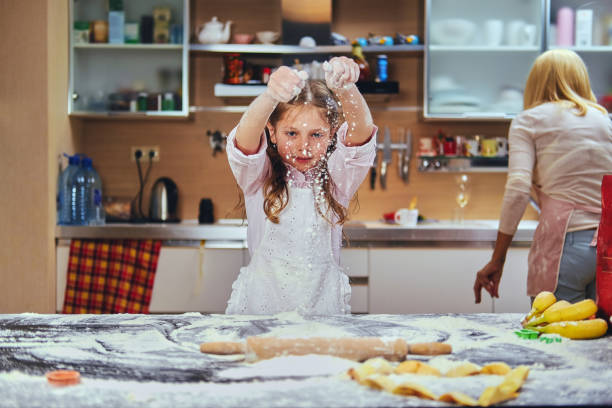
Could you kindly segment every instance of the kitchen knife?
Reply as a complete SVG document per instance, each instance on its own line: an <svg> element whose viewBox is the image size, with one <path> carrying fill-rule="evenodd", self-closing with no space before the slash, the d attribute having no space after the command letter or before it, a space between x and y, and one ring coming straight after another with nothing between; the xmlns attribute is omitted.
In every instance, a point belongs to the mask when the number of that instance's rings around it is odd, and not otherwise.
<svg viewBox="0 0 612 408"><path fill-rule="evenodd" d="M378 158L378 152L379 151L375 150L375 157L372 165L370 171L370 186L371 190L374 190L375 188L377 174Z"/></svg>
<svg viewBox="0 0 612 408"><path fill-rule="evenodd" d="M380 178L380 183L382 188L386 189L387 185L386 180L387 182L387 170L388 166L391 162L392 157L391 142L391 137L389 128L385 125L384 139L383 152L383 156L381 165Z"/></svg>
<svg viewBox="0 0 612 408"><path fill-rule="evenodd" d="M400 148L398 150L398 177L403 178L402 168L404 159L405 151L405 149L401 147L401 144L405 144L405 135L404 130L403 128L399 128L398 132L400 136L399 139L400 144Z"/></svg>
<svg viewBox="0 0 612 408"><path fill-rule="evenodd" d="M230 342L226 341L205 343L200 344L200 352L208 354L226 355L233 354L245 354L245 360L254 361L289 355L299 355L316 354L331 355L357 361L362 361L375 357L382 357L396 361L404 360L407 354L430 355L450 354L452 350L451 344L435 342L409 344L401 338L389 339L374 337L361 337L325 338L321 337L303 338L279 338L254 336L247 338L245 342Z"/></svg>
<svg viewBox="0 0 612 408"><path fill-rule="evenodd" d="M402 158L401 169L401 177L404 182L407 183L409 179L410 162L411 158L412 142L412 134L411 130L408 130L404 137L405 146Z"/></svg>

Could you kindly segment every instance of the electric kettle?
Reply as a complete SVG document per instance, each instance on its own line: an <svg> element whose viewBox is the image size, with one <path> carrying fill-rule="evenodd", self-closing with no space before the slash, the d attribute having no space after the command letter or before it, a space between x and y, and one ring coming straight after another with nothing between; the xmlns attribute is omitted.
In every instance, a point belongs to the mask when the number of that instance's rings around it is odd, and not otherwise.
<svg viewBox="0 0 612 408"><path fill-rule="evenodd" d="M174 181L167 177L161 177L155 181L151 191L150 200L149 218L151 222L181 222L177 215L178 203L178 189Z"/></svg>

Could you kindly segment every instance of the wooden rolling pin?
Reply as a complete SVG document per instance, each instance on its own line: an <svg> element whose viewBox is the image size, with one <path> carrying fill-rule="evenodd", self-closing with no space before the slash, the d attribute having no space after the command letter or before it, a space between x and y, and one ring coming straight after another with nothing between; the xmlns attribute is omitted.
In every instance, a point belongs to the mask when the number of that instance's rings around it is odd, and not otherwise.
<svg viewBox="0 0 612 408"><path fill-rule="evenodd" d="M384 339L376 337L344 338L285 338L263 337L248 337L245 342L216 342L202 343L199 350L204 353L225 355L238 354L245 354L246 361L254 361L289 355L297 355L318 354L331 355L357 361L362 361L375 357L382 357L389 360L396 361L403 361L407 354L432 355L449 354L453 351L449 344L436 342L408 344L404 339Z"/></svg>

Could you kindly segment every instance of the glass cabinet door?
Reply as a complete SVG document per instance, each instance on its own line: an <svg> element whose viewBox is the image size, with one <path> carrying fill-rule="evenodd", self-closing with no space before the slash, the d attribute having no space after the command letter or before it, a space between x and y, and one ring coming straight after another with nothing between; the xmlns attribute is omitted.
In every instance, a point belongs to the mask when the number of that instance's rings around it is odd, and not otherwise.
<svg viewBox="0 0 612 408"><path fill-rule="evenodd" d="M544 27L546 8L545 0L426 0L425 86L424 97L424 117L436 119L503 119L510 118L522 110L524 85L533 60L539 55L544 46Z"/></svg>
<svg viewBox="0 0 612 408"><path fill-rule="evenodd" d="M188 116L189 111L188 94L188 0L167 0L161 3L144 0L70 0L70 70L68 102L69 115L104 117L109 116L136 117L159 116Z"/></svg>
<svg viewBox="0 0 612 408"><path fill-rule="evenodd" d="M599 103L606 107L608 111L612 111L612 0L549 0L549 15L547 28L548 48L567 48L573 50L580 55L588 69L592 88Z"/></svg>

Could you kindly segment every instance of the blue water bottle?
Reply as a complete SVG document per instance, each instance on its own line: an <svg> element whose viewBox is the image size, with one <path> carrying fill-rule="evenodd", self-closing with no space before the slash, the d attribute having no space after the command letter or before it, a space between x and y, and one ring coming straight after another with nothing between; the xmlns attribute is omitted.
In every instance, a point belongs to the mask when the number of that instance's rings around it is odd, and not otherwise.
<svg viewBox="0 0 612 408"><path fill-rule="evenodd" d="M92 182L89 179L89 171L85 167L85 162L88 158L84 157L81 161L81 165L71 178L70 189L71 196L70 201L71 224L76 225L88 225L88 215L90 191Z"/></svg>
<svg viewBox="0 0 612 408"><path fill-rule="evenodd" d="M89 158L84 159L84 168L88 171L87 179L89 186L88 215L88 225L103 225L105 222L105 218L102 200L103 196L101 179L98 173L93 166L92 160Z"/></svg>
<svg viewBox="0 0 612 408"><path fill-rule="evenodd" d="M69 163L67 167L58 175L58 194L57 198L58 214L58 224L63 225L67 225L71 224L71 184L74 173L79 169L80 163L80 158L78 155L70 156L64 153L64 156L68 157Z"/></svg>
<svg viewBox="0 0 612 408"><path fill-rule="evenodd" d="M378 76L378 78L379 82L383 82L387 81L388 77L387 69L388 67L388 62L387 55L382 54L377 56Z"/></svg>

